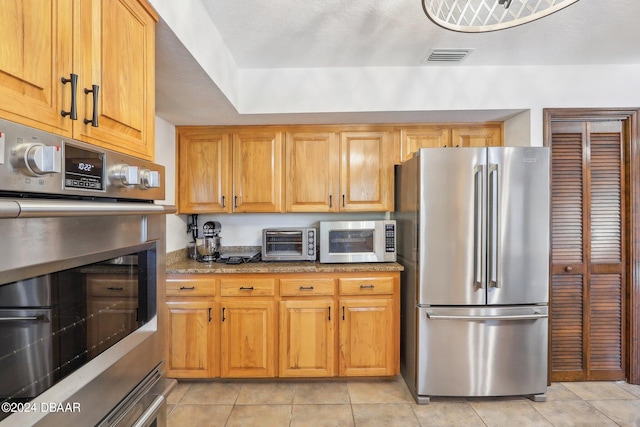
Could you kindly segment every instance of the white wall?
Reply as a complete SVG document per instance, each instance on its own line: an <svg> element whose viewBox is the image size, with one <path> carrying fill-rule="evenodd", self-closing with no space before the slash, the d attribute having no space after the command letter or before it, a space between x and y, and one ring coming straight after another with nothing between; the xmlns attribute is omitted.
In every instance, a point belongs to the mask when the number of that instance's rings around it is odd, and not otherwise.
<svg viewBox="0 0 640 427"><path fill-rule="evenodd" d="M399 67L285 69L239 69L199 1L190 2L189 8L174 0L151 0L152 4L189 52L225 95L241 115L268 114L328 113L333 115L354 112L385 112L514 110L525 111L505 121L505 145L541 146L543 139L543 108L640 108L640 65L629 65L482 67L439 67L435 66ZM255 245L258 240L259 231L263 226L310 225L321 217L288 214L261 215L258 222L253 216L235 214L214 216L223 226L223 245ZM157 162L174 165L174 130L171 124L157 119ZM188 239L186 232L186 218L167 218L169 251L184 247ZM198 221L201 226L208 219L203 215ZM173 189L167 184L167 193L172 196ZM201 32L207 30L209 36L201 38Z"/></svg>
<svg viewBox="0 0 640 427"><path fill-rule="evenodd" d="M531 111L527 110L509 119L504 121L504 146L542 146L542 137L532 142L531 121Z"/></svg>
<svg viewBox="0 0 640 427"><path fill-rule="evenodd" d="M176 185L175 139L175 126L168 122L156 116L155 123L155 162L165 167L165 200L157 203L168 205L175 205ZM186 217L170 214L166 220L167 240L166 244L167 252L171 252L186 247Z"/></svg>

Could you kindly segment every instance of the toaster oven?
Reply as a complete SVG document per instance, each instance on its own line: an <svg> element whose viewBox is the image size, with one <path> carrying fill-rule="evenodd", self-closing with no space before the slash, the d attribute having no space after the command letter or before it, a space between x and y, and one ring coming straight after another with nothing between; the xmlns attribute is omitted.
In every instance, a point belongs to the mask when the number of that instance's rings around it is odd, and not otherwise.
<svg viewBox="0 0 640 427"><path fill-rule="evenodd" d="M273 228L263 229L262 238L262 261L316 261L316 246L317 244L315 228L291 228Z"/></svg>

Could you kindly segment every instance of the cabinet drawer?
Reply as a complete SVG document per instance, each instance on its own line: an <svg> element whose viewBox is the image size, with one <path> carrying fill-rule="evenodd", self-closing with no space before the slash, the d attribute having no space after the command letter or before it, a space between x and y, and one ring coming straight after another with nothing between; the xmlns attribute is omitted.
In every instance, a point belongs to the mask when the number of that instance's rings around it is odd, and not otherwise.
<svg viewBox="0 0 640 427"><path fill-rule="evenodd" d="M166 281L166 296L183 296L188 297L192 296L196 297L203 296L215 296L215 285L216 281L214 278L207 276L198 277L190 276L183 277L185 278L174 277Z"/></svg>
<svg viewBox="0 0 640 427"><path fill-rule="evenodd" d="M137 279L130 279L130 274L95 274L95 275L86 275L87 295L89 296L112 297L134 297L138 296Z"/></svg>
<svg viewBox="0 0 640 427"><path fill-rule="evenodd" d="M271 296L275 295L275 284L276 280L267 278L263 279L259 278L252 278L248 279L239 278L237 279L223 279L221 282L221 296Z"/></svg>
<svg viewBox="0 0 640 427"><path fill-rule="evenodd" d="M394 291L394 279L391 277L375 277L373 278L343 278L339 279L339 287L341 295L360 295L383 294L392 294Z"/></svg>
<svg viewBox="0 0 640 427"><path fill-rule="evenodd" d="M280 296L303 296L326 295L334 295L334 279L305 279L300 278L296 279L280 279Z"/></svg>

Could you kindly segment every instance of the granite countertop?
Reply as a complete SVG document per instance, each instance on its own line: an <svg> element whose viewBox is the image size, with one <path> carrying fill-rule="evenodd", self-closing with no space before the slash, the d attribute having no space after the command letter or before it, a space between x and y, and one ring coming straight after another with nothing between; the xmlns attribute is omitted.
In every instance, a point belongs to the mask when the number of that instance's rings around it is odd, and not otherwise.
<svg viewBox="0 0 640 427"><path fill-rule="evenodd" d="M170 274L217 273L308 273L357 272L378 272L401 271L405 268L397 262L381 263L326 264L316 262L305 261L293 262L253 262L233 265L220 263L203 263L195 260L175 255L171 256L167 255L167 261L166 272Z"/></svg>

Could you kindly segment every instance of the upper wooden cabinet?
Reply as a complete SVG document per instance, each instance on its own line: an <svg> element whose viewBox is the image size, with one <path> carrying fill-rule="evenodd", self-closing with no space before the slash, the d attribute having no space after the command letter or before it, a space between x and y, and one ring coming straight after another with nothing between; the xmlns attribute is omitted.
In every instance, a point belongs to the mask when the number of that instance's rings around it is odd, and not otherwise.
<svg viewBox="0 0 640 427"><path fill-rule="evenodd" d="M451 129L451 134L452 146L457 147L474 147L495 146L499 146L503 144L502 137L502 127L500 124L496 125L490 125L486 125L455 127Z"/></svg>
<svg viewBox="0 0 640 427"><path fill-rule="evenodd" d="M283 145L281 133L272 131L256 132L246 131L233 134L233 212L283 212L283 199Z"/></svg>
<svg viewBox="0 0 640 427"><path fill-rule="evenodd" d="M391 134L387 131L368 131L357 131L335 132L330 131L308 132L288 132L286 138L286 211L291 212L393 211L393 147Z"/></svg>
<svg viewBox="0 0 640 427"><path fill-rule="evenodd" d="M266 212L385 212L394 210L394 164L407 160L414 152L423 147L502 145L502 126L499 122L479 125L469 124L452 127L440 125L325 125L255 126L185 126L176 128L178 192L177 196L179 213Z"/></svg>
<svg viewBox="0 0 640 427"><path fill-rule="evenodd" d="M503 132L501 123L488 123L484 124L446 125L424 125L401 128L399 133L400 143L400 163L408 160L419 148L464 147L499 146L503 145Z"/></svg>
<svg viewBox="0 0 640 427"><path fill-rule="evenodd" d="M351 132L341 132L340 137L341 160L340 167L340 211L392 211L394 206L394 188L393 149L391 133L384 131L355 131Z"/></svg>
<svg viewBox="0 0 640 427"><path fill-rule="evenodd" d="M93 144L147 159L154 158L155 83L155 23L158 18L144 0L80 0L79 20L81 33L76 51L75 63L78 75L78 121L74 123L74 137ZM93 118L97 119L97 128L90 122ZM86 92L96 87L99 93Z"/></svg>
<svg viewBox="0 0 640 427"><path fill-rule="evenodd" d="M232 133L224 129L218 129L210 127L177 127L178 179L178 209L180 213L280 212L283 210L283 144L280 132L244 132Z"/></svg>
<svg viewBox="0 0 640 427"><path fill-rule="evenodd" d="M0 8L0 42L2 46L0 63L0 117L48 131L70 137L72 133L71 119L61 116L61 110L68 110L71 104L70 95L70 85L64 86L60 79L69 76L73 69L72 48L72 25L73 9L71 1L42 0L40 1L5 1Z"/></svg>
<svg viewBox="0 0 640 427"><path fill-rule="evenodd" d="M340 147L336 132L329 131L319 132L287 132L286 137L286 208L287 212L332 212L337 210L339 205L339 187Z"/></svg>
<svg viewBox="0 0 640 427"><path fill-rule="evenodd" d="M451 129L439 126L431 126L429 127L413 128L400 130L400 137L401 161L407 160L417 151L421 148L428 148L451 147Z"/></svg>
<svg viewBox="0 0 640 427"><path fill-rule="evenodd" d="M89 0L9 1L0 10L0 17L3 23L0 29L3 53L0 57L0 117L67 137L72 137L89 143L151 160L154 154L155 76L155 23L158 17L145 0L115 0L111 1ZM75 120L71 113L74 105Z"/></svg>
<svg viewBox="0 0 640 427"><path fill-rule="evenodd" d="M180 213L206 213L229 212L231 207L229 200L231 196L231 136L226 133L218 133L199 128L177 128L177 167L178 209Z"/></svg>

